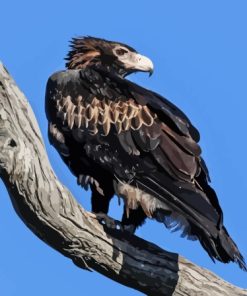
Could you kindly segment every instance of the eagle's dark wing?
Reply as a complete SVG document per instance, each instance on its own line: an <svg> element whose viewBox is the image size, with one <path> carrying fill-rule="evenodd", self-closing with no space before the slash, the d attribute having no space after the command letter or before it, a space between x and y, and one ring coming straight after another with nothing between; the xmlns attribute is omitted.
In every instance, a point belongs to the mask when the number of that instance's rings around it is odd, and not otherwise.
<svg viewBox="0 0 247 296"><path fill-rule="evenodd" d="M208 184L208 172L205 164L200 155L201 151L197 143L199 139L199 134L184 113L166 99L127 80L113 76L99 69L89 69L79 71L75 70L60 72L52 76L49 80L47 86L46 102L48 118L54 123L64 138L73 138L75 142L91 161L112 174L115 191L118 195L124 197L127 209L135 209L140 205L147 216L157 219L173 230L182 229L182 235L193 238L198 238L210 256L224 262L235 261L239 264L241 268L246 268L242 257L223 225L223 216L215 192ZM61 152L61 142L57 149Z"/></svg>

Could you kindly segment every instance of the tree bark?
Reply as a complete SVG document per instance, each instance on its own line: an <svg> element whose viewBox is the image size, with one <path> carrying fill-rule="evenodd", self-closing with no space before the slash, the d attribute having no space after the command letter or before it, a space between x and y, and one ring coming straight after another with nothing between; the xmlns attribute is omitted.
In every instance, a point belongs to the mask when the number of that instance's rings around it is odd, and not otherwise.
<svg viewBox="0 0 247 296"><path fill-rule="evenodd" d="M37 122L29 104L5 68L0 62L0 176L4 182L16 212L26 225L41 239L55 249L72 260L79 267L90 270L94 270L120 283L149 295L230 295L247 295L247 290L236 287L226 282L207 270L197 266L180 256L163 250L157 246L135 236L129 236L120 230L107 228L99 223L97 219L82 208L65 186L60 183L50 165L45 149Z"/></svg>

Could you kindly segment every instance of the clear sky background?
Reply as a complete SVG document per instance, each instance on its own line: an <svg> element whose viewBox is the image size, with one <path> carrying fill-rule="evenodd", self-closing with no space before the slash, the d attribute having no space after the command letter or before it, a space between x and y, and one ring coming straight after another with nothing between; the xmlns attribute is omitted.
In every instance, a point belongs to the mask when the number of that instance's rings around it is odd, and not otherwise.
<svg viewBox="0 0 247 296"><path fill-rule="evenodd" d="M64 58L68 49L68 40L72 37L83 35L90 35L123 42L130 45L153 60L155 67L154 75L150 78L144 74L137 74L129 77L134 81L163 95L182 108L201 132L201 143L203 154L209 168L213 186L217 191L224 214L225 225L247 259L247 189L246 174L247 160L246 155L247 139L246 135L247 117L247 89L246 85L247 73L247 40L246 36L247 24L247 1L210 0L204 1L193 0L121 1L80 1L73 0L13 1L1 1L0 32L0 58L8 69L29 100L39 123L51 163L60 180L68 187L85 208L90 209L89 194L76 185L76 181L62 162L54 149L49 145L47 137L47 123L44 110L44 95L47 78L51 73L64 68ZM0 182L0 238L0 296L85 295L141 295L140 293L120 285L96 273L89 273L78 268L69 260L39 240L23 223L14 211L4 186ZM179 253L199 265L209 269L231 283L247 288L247 275L234 264L225 265L218 262L214 264L199 244L180 238L179 233L170 233L163 225L150 221L137 232L139 236L151 241L168 250ZM122 213L115 200L111 208L111 215L119 218Z"/></svg>

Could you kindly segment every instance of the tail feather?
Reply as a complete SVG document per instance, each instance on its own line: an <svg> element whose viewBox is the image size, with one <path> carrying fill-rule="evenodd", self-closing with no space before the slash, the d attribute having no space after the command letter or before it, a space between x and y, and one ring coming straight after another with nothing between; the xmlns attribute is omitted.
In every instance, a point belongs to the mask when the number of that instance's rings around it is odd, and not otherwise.
<svg viewBox="0 0 247 296"><path fill-rule="evenodd" d="M190 204L186 204L186 199L183 195L183 190L178 191L174 185L174 190L170 185L165 187L158 184L168 184L156 179L154 175L152 178L147 177L147 178L137 181L139 188L147 192L165 204L164 209L158 207L153 214L153 218L165 224L165 226L173 231L182 230L182 236L194 240L196 237L213 261L216 259L224 263L234 262L237 263L242 270L247 271L247 267L244 259L234 242L223 225L222 216L219 215L218 222L215 218L215 210L212 204L207 205L211 207L212 215L209 213L202 214L201 208L197 210L197 202L194 203L192 208ZM200 202L203 197L204 196L197 192L193 192L195 200Z"/></svg>
<svg viewBox="0 0 247 296"><path fill-rule="evenodd" d="M232 239L229 235L224 226L218 231L218 236L215 238L210 235L210 233L200 231L196 234L200 242L203 247L207 252L211 259L215 262L215 258L216 259L221 262L226 263L233 262L237 263L242 270L247 271L247 267L244 259L238 248Z"/></svg>
<svg viewBox="0 0 247 296"><path fill-rule="evenodd" d="M226 263L230 261L237 263L242 270L247 271L247 267L244 259L242 255L239 251L238 248L232 239L229 235L225 227L222 227L219 232L218 240L217 244L219 251L221 255L221 261Z"/></svg>

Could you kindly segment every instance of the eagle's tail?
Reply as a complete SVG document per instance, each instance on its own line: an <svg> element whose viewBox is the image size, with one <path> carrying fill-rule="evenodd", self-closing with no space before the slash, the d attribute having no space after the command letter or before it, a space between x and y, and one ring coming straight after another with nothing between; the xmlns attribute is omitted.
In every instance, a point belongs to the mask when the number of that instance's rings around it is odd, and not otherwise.
<svg viewBox="0 0 247 296"><path fill-rule="evenodd" d="M216 261L213 259L216 259L224 263L234 262L237 263L242 270L247 271L247 267L244 259L238 248L232 239L229 235L225 227L223 225L219 231L218 229L218 234L215 238L208 233L203 230L199 230L196 235L204 249L205 249L213 261Z"/></svg>
<svg viewBox="0 0 247 296"><path fill-rule="evenodd" d="M167 228L171 229L172 231L181 230L182 232L181 236L186 237L193 240L198 239L213 261L216 259L224 263L233 262L237 263L242 270L247 271L247 267L243 257L234 242L229 235L222 223L222 217L217 216L214 206L204 197L202 193L198 191L178 190L175 188L178 186L170 186L171 182L166 182L166 187L159 185L164 183L157 179L157 172L155 176L143 178L142 180L137 180L138 187L160 201L153 214L153 218L157 219L159 222L163 222Z"/></svg>
<svg viewBox="0 0 247 296"><path fill-rule="evenodd" d="M238 248L232 239L229 235L225 227L223 226L219 231L219 232L218 236L216 241L215 239L215 243L217 250L218 255L219 253L219 260L225 263L232 261L238 264L241 269L245 271L247 271L247 267L245 261Z"/></svg>

